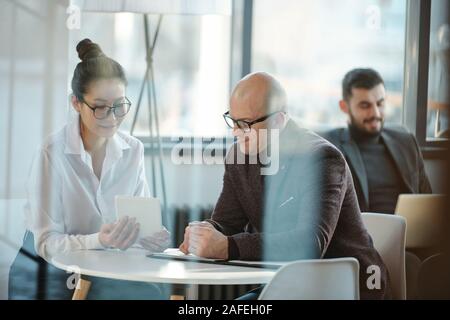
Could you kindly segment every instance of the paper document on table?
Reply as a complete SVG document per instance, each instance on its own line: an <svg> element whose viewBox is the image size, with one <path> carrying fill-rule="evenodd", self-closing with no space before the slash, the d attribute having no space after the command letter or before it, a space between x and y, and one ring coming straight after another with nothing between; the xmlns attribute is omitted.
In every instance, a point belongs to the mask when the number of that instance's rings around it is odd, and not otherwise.
<svg viewBox="0 0 450 320"><path fill-rule="evenodd" d="M263 267L273 267L271 268L281 267L286 264L290 262L286 261L256 261L236 260L228 260L228 262L232 263L236 263L242 266L248 265L249 266L254 267L258 266Z"/></svg>
<svg viewBox="0 0 450 320"><path fill-rule="evenodd" d="M204 263L208 263L221 264L235 266L247 267L260 268L277 269L289 262L283 262L275 261L277 262L267 261L252 261L234 260L216 259L204 258L191 254L185 254L178 249L174 248L170 248L161 253L152 253L147 256L151 258L166 259L178 260L183 261L190 261Z"/></svg>
<svg viewBox="0 0 450 320"><path fill-rule="evenodd" d="M165 252L159 253L153 253L148 256L150 257L159 258L163 258L179 260L188 260L202 262L220 262L227 261L224 259L216 259L204 258L197 256L193 254L184 254L183 252L176 248L170 248L163 251Z"/></svg>

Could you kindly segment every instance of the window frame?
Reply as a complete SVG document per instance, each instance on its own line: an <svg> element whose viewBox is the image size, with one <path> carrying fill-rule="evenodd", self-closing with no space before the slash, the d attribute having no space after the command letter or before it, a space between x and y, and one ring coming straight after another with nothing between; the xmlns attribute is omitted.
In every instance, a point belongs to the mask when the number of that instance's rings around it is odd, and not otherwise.
<svg viewBox="0 0 450 320"><path fill-rule="evenodd" d="M234 87L239 80L251 72L251 58L253 7L253 0L231 0L232 2L231 20L230 59L230 77L229 90ZM161 136L163 150L170 148L171 149L176 144L171 136ZM143 142L147 153L147 148L151 148L152 139L144 135L133 136L142 142ZM214 137L219 140L223 138L227 141L227 146L235 139L233 138L225 136L223 137ZM195 136L185 136L186 140L195 139ZM211 138L205 137L203 138L207 140ZM153 142L157 141L155 138ZM224 112L228 110L223 110Z"/></svg>
<svg viewBox="0 0 450 320"><path fill-rule="evenodd" d="M253 0L232 0L231 32L230 77L230 83L229 88L233 88L240 79L251 72L251 57L253 10ZM217 149L222 147L225 152L231 145L235 141L235 137L226 136L222 137L203 137L202 145L193 144L185 148L204 148L207 146ZM134 136L144 144L146 155L156 151L151 149L152 143L157 143L156 138L152 139L146 136ZM173 137L162 136L162 150L166 152L173 149L178 143ZM196 137L190 136L185 136L186 141L194 141Z"/></svg>
<svg viewBox="0 0 450 320"><path fill-rule="evenodd" d="M402 123L416 138L421 149L427 154L439 152L448 146L448 139L431 138L427 138L428 88L429 62L430 46L431 8L431 0L407 0L405 52L403 102Z"/></svg>
<svg viewBox="0 0 450 320"><path fill-rule="evenodd" d="M441 154L449 144L449 139L427 138L427 116L428 84L430 41L431 0L407 0L406 13L404 72L402 124L415 136L421 149L425 156L435 157ZM255 0L233 0L232 5L230 82L230 89L243 77L251 72L253 5ZM166 148L172 145L170 137L162 137ZM142 141L149 142L146 137L137 137Z"/></svg>

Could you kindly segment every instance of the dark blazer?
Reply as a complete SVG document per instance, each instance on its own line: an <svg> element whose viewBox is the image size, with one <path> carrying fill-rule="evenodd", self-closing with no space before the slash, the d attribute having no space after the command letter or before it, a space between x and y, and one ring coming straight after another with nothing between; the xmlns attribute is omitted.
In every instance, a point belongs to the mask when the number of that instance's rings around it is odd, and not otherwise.
<svg viewBox="0 0 450 320"><path fill-rule="evenodd" d="M230 150L227 157L222 191L210 221L217 229L229 237L229 247L230 259L257 260L291 260L348 257L354 257L360 262L360 287L362 299L381 299L390 297L389 278L388 273L363 224L350 171L341 152L328 142L314 133L299 128L291 119L280 135L279 157L279 171L273 175L261 176L261 164L235 164L229 163L239 151L236 143ZM381 289L367 290L366 281L369 275L366 268L371 265L378 265L381 271Z"/></svg>
<svg viewBox="0 0 450 320"><path fill-rule="evenodd" d="M429 181L424 168L423 159L419 148L414 136L401 127L387 127L382 130L381 137L394 161L394 162L409 193L431 193L432 191ZM366 171L359 149L351 136L348 128L339 128L319 134L336 146L344 155L351 170L354 180L361 212L369 211L369 196L368 183Z"/></svg>

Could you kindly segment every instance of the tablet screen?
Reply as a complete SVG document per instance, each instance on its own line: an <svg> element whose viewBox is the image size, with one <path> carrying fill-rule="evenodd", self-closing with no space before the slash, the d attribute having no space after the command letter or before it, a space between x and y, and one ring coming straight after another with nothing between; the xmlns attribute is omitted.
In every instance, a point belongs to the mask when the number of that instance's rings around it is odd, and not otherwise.
<svg viewBox="0 0 450 320"><path fill-rule="evenodd" d="M117 196L116 196L115 199L117 218L119 219L125 216L135 217L137 222L140 223L140 231L139 238L145 237L162 230L162 222L160 201L156 198L148 197Z"/></svg>

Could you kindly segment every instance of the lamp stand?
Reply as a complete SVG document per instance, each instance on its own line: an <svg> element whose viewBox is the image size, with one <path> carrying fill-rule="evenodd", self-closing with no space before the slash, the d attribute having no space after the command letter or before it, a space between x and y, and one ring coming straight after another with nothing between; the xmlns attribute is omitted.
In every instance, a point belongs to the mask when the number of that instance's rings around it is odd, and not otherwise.
<svg viewBox="0 0 450 320"><path fill-rule="evenodd" d="M150 157L151 161L152 183L152 195L157 198L156 173L156 161L158 161L160 175L163 206L162 211L164 217L167 209L167 203L164 172L162 160L163 155L162 150L162 143L159 131L159 124L157 102L156 98L155 81L153 63L153 55L161 24L163 15L159 15L152 44L150 38L148 16L144 13L144 27L146 54L146 69L140 90L139 96L131 128L130 134L133 135L134 130L140 109L145 88L147 90L148 108L148 118L149 136L151 147L151 152ZM155 143L158 153L155 155Z"/></svg>

